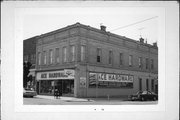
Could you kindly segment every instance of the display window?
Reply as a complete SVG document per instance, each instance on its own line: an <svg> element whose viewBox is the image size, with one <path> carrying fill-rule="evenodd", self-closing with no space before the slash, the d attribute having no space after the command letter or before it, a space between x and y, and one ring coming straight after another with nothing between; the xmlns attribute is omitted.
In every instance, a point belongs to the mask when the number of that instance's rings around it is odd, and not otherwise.
<svg viewBox="0 0 180 120"><path fill-rule="evenodd" d="M131 75L117 74L101 73L89 73L89 88L97 87L100 88L133 88L133 76Z"/></svg>
<svg viewBox="0 0 180 120"><path fill-rule="evenodd" d="M74 94L74 80L41 80L40 83L40 94L47 94L52 95L54 94L54 90L57 89L61 92L63 93L61 94Z"/></svg>

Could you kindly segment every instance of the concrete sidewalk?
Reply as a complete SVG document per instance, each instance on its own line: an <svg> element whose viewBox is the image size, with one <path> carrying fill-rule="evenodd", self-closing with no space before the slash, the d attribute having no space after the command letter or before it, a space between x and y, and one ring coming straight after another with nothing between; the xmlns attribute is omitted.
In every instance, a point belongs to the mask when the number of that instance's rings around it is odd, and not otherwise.
<svg viewBox="0 0 180 120"><path fill-rule="evenodd" d="M68 97L62 96L59 98L58 96L58 99L57 99L53 96L39 95L33 97L35 98L46 99L55 100L60 100L68 102L92 102L93 100L82 98Z"/></svg>
<svg viewBox="0 0 180 120"><path fill-rule="evenodd" d="M97 101L95 102L102 101L115 101L113 102L122 101L127 101L127 97L123 97L113 98L109 97L111 98L77 98L73 97L61 96L61 97L57 99L53 96L39 95L33 97L36 98L44 99L57 100L61 100L67 102L93 102Z"/></svg>

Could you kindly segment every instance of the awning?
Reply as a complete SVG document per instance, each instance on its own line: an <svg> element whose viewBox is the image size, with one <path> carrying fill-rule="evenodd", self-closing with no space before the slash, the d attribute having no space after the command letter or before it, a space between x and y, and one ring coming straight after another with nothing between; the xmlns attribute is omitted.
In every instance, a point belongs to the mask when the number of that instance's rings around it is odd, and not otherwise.
<svg viewBox="0 0 180 120"><path fill-rule="evenodd" d="M30 74L29 72L28 77L31 75L34 77L35 77L35 69L30 69Z"/></svg>

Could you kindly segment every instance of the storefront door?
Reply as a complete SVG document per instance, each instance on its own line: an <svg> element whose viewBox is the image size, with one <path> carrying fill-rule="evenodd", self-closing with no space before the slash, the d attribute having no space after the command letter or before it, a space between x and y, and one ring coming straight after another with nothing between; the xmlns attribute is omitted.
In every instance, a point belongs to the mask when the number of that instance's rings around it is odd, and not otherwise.
<svg viewBox="0 0 180 120"><path fill-rule="evenodd" d="M55 88L62 92L63 96L73 96L74 92L74 80L58 80L57 82L56 80L56 84Z"/></svg>

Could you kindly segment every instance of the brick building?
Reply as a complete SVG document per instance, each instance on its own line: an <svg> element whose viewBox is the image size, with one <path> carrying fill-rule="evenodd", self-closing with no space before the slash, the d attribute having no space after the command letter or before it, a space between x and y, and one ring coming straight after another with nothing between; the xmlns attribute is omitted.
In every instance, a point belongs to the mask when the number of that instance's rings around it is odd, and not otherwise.
<svg viewBox="0 0 180 120"><path fill-rule="evenodd" d="M64 95L68 95L78 97L92 97L117 96L133 94L139 90L144 90L157 91L158 67L158 48L156 42L152 45L145 43L142 38L138 41L108 32L106 31L106 27L102 26L98 29L78 23L41 35L37 38L36 53L37 58L36 61L36 70L37 90L39 94L53 95L54 88L56 88L62 91Z"/></svg>

